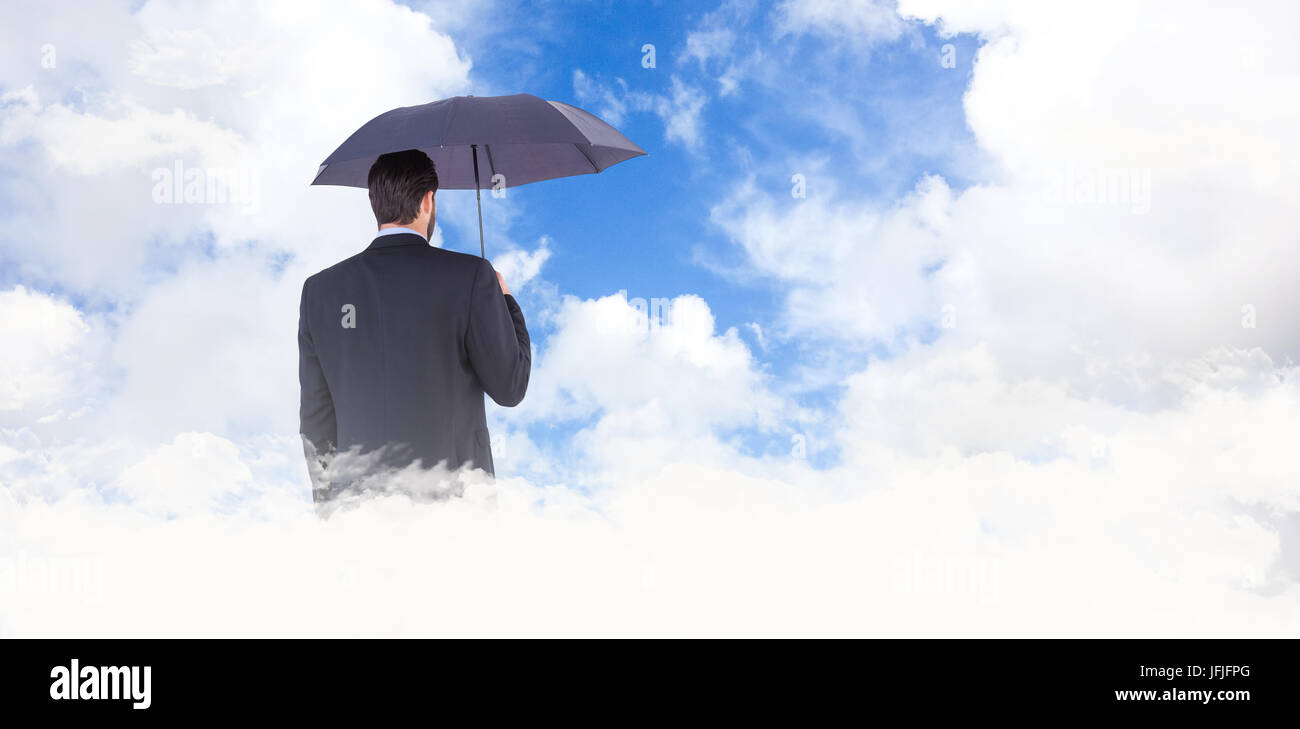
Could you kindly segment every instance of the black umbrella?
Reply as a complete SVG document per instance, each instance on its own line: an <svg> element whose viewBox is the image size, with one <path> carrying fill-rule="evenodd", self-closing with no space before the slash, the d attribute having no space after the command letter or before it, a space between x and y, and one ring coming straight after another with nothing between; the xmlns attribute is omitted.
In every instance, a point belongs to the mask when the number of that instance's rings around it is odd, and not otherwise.
<svg viewBox="0 0 1300 729"><path fill-rule="evenodd" d="M478 204L481 256L484 252L481 212L481 188L512 187L548 179L600 172L614 164L647 153L608 124L582 109L557 101L547 101L526 93L494 97L458 96L418 106L396 108L376 117L357 130L323 162L311 184L348 186L366 188L369 168L380 154L410 149L423 150L435 163L441 189L475 189ZM480 164L486 169L486 180L480 182Z"/></svg>

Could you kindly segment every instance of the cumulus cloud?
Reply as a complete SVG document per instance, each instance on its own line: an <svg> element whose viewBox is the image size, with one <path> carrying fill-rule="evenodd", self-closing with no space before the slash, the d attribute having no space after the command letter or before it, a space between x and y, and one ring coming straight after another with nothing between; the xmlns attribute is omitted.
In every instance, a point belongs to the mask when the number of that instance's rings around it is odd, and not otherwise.
<svg viewBox="0 0 1300 729"><path fill-rule="evenodd" d="M129 466L119 474L114 487L128 498L133 506L148 514L166 517L180 514L212 512L222 497L234 498L252 483L252 472L239 458L238 447L231 441L206 433L187 432L177 435L172 442L161 447L142 460Z"/></svg>
<svg viewBox="0 0 1300 729"><path fill-rule="evenodd" d="M860 203L834 200L830 194L813 194L804 199L779 200L758 192L751 179L734 189L728 197L713 208L711 218L744 251L746 264L759 276L781 282L787 304L785 330L846 340L880 340L889 342L924 323L935 321L943 304L931 289L931 274L949 255L949 243L937 233L946 227L952 193L943 179L932 175L921 180L914 191L890 210L878 211Z"/></svg>
<svg viewBox="0 0 1300 729"><path fill-rule="evenodd" d="M151 28L144 38L131 42L128 64L131 73L152 84L189 90L228 82L237 72L242 57L251 52L250 47L222 48L203 29Z"/></svg>
<svg viewBox="0 0 1300 729"><path fill-rule="evenodd" d="M625 293L594 300L565 299L555 319L555 328L538 357L539 375L521 412L526 417L553 419L577 418L610 411L626 411L653 405L664 409L670 431L706 431L716 426L755 423L763 417L771 417L777 406L766 392L761 371L735 329L715 333L715 320L707 304L700 297L685 295L671 299L629 300Z"/></svg>
<svg viewBox="0 0 1300 729"><path fill-rule="evenodd" d="M0 218L0 251L23 262L34 278L113 298L128 298L148 279L157 246L173 246L172 256L186 256L184 246L200 236L222 247L255 244L295 255L303 267L317 270L337 260L374 230L364 198L354 190L306 187L323 156L380 109L423 102L467 90L469 66L449 37L432 26L430 18L385 0L325 3L312 11L329 22L309 23L280 5L251 2L237 6L199 8L154 1L134 9L53 4L39 12L14 13L2 30L8 46L24 46L26 38L50 37L59 53L57 67L44 70L31 61L0 69L0 84L8 88L0 107L0 139L15 165L26 171L21 183L7 178L0 185L18 204L19 213ZM204 199L193 205L159 204L154 198L155 170L172 170L177 163L200 174L232 169L257 181L256 216L247 207ZM59 245L31 245L47 220L61 220ZM88 12L105 13L94 35L70 37L66 26L81 26ZM402 48L421 48L418 64L403 56ZM99 76L81 78L81 68L104 69Z"/></svg>
<svg viewBox="0 0 1300 729"><path fill-rule="evenodd" d="M6 343L0 361L0 412L25 411L41 411L69 395L84 367L79 351L91 329L77 309L52 297L19 286L0 293L0 338Z"/></svg>
<svg viewBox="0 0 1300 729"><path fill-rule="evenodd" d="M11 551L30 564L47 534L59 534L61 560L103 558L103 596L28 588L7 598L3 629L21 635L684 635L1288 635L1296 630L1294 583L1278 570L1279 535L1267 510L1255 516L1225 511L1220 500L1234 498L1278 505L1275 473L1236 467L1274 449L1298 423L1294 382L1259 399L1212 387L1166 418L1128 417L1100 449L1083 433L1062 457L1036 463L1004 452L928 455L896 450L853 423L843 432L856 451L843 466L824 473L756 461L713 466L683 456L664 461L589 497L567 488L506 479L473 498L420 506L401 496L375 498L319 523L288 481L268 483L282 498L263 497L259 513L190 512L166 521L137 506L105 504L88 492L22 506L0 499ZM126 472L172 486L223 473L225 479L200 481L217 493L247 480L230 446L186 436ZM867 420L857 408L876 399L857 384L843 411ZM202 475L182 451L202 444ZM100 599L96 611L80 609L91 596ZM1223 489L1225 475L1239 488Z"/></svg>
<svg viewBox="0 0 1300 729"><path fill-rule="evenodd" d="M493 267L502 274L513 291L524 286L538 276L545 263L551 256L550 241L549 237L544 237L539 240L536 248L531 251L520 249L513 249L493 258Z"/></svg>

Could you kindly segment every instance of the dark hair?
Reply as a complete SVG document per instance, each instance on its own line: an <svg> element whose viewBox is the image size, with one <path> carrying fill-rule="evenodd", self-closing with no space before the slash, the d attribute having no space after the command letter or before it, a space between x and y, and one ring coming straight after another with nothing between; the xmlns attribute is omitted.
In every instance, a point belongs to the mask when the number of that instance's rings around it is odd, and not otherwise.
<svg viewBox="0 0 1300 729"><path fill-rule="evenodd" d="M419 212L419 207L425 193L430 191L437 192L438 180L435 165L425 152L414 149L384 154L379 156L369 170L367 184L372 209L379 225L390 223L406 224L414 221Z"/></svg>

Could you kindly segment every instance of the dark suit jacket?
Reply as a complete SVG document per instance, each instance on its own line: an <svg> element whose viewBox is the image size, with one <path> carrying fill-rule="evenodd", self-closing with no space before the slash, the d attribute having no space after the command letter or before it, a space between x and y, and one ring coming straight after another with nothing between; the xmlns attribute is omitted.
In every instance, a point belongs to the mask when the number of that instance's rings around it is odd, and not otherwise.
<svg viewBox="0 0 1300 729"><path fill-rule="evenodd" d="M485 391L497 403L511 408L524 398L531 369L530 341L520 307L512 296L502 295L493 266L481 258L433 247L416 233L379 236L364 251L307 278L302 289L299 326L300 426L318 503L338 494L347 484L318 482L312 457L328 459L338 450L369 454L377 468L403 468L418 459L426 469L441 463L454 470L465 464L495 474L483 398Z"/></svg>

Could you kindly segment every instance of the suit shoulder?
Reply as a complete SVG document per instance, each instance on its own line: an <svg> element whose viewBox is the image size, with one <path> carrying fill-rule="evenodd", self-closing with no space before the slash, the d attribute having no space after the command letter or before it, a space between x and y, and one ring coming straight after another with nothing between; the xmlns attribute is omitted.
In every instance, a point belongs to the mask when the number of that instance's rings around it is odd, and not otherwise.
<svg viewBox="0 0 1300 729"><path fill-rule="evenodd" d="M455 276L464 278L472 281L483 275L482 268L485 264L491 266L485 259L480 256L437 248L430 249L437 252L435 259L440 267L450 272Z"/></svg>
<svg viewBox="0 0 1300 729"><path fill-rule="evenodd" d="M468 270L473 271L484 262L484 259L478 256L440 248L429 247L448 265L462 267Z"/></svg>
<svg viewBox="0 0 1300 729"><path fill-rule="evenodd" d="M354 264L360 258L361 254L359 253L351 256L308 276L304 281L304 285L310 282L321 282L327 280L338 273Z"/></svg>

